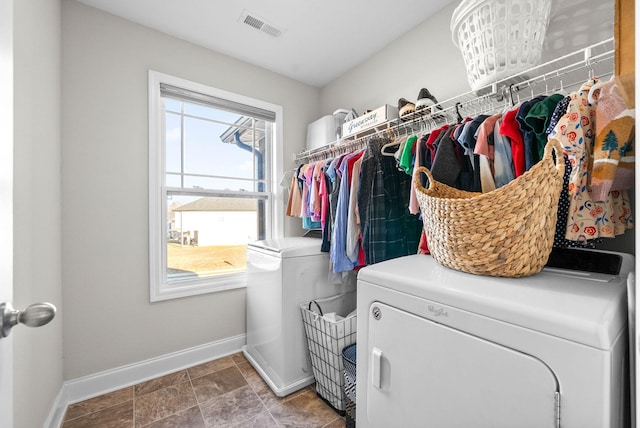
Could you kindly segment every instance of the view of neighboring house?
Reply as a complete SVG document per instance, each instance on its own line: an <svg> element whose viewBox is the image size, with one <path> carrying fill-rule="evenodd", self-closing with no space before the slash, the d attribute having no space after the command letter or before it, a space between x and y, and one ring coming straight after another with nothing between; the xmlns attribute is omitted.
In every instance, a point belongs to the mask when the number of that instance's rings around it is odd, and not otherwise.
<svg viewBox="0 0 640 428"><path fill-rule="evenodd" d="M172 205L169 209L168 218L170 236L177 240L181 236L183 245L213 246L222 245L244 245L257 239L257 201L253 199L203 197L180 206ZM238 233L239 230L246 233Z"/></svg>

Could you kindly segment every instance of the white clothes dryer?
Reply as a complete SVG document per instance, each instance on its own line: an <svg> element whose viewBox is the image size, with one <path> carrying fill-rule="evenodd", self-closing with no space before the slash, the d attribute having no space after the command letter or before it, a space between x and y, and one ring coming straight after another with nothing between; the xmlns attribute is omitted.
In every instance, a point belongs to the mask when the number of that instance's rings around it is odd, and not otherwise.
<svg viewBox="0 0 640 428"><path fill-rule="evenodd" d="M545 267L541 273L525 278L498 278L468 274L442 267L431 256L415 255L383 262L362 269L358 276L358 333L356 424L365 427L410 427L539 428L543 427L588 428L625 427L629 422L628 393L629 389L626 279L634 264L633 256L617 253L569 250L558 259L574 269Z"/></svg>
<svg viewBox="0 0 640 428"><path fill-rule="evenodd" d="M320 251L321 239L310 237L287 237L283 238L258 241L248 244L247 255L247 279L246 300L247 343L242 349L244 355L277 396L284 396L313 383L314 379L300 311L300 304L311 300L339 294L348 288L349 283L330 280L330 268L329 255ZM355 288L355 276L350 287Z"/></svg>

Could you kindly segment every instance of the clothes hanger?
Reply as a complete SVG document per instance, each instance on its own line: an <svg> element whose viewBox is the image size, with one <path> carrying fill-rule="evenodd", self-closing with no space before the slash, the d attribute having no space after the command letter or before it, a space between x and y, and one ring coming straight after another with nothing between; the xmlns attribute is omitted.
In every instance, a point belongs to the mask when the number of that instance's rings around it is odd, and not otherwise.
<svg viewBox="0 0 640 428"><path fill-rule="evenodd" d="M380 151L383 156L387 156L392 157L394 156L397 150L400 145L400 141L395 140L393 141L385 144L381 147ZM387 149L395 147L395 150L392 152L387 151Z"/></svg>
<svg viewBox="0 0 640 428"><path fill-rule="evenodd" d="M595 76L595 72L591 59L591 50L592 49L589 48L585 49L585 61L588 72L589 78L590 80L594 78Z"/></svg>
<svg viewBox="0 0 640 428"><path fill-rule="evenodd" d="M601 87L604 85L604 82L598 82L591 86L589 90L587 98L588 99L588 103L592 105L596 104L599 97ZM595 93L595 91L598 91L598 94Z"/></svg>
<svg viewBox="0 0 640 428"><path fill-rule="evenodd" d="M462 107L462 105L460 102L456 102L455 106L456 116L456 123L462 123L462 122L464 119L461 114L459 110L460 107Z"/></svg>
<svg viewBox="0 0 640 428"><path fill-rule="evenodd" d="M393 136L394 130L390 128L383 131L383 135L392 140L388 143L384 144L381 148L380 151L383 156L390 156L390 157L394 156L397 149L400 145L400 141ZM393 147L397 148L392 153L386 150Z"/></svg>
<svg viewBox="0 0 640 428"><path fill-rule="evenodd" d="M589 104L593 104L597 103L600 93L599 89L600 90L605 84L610 82L616 78L612 77L608 82L599 81L592 85L587 96ZM598 94L596 96L595 91L598 90Z"/></svg>
<svg viewBox="0 0 640 428"><path fill-rule="evenodd" d="M509 92L511 104L511 106L515 106L516 104L514 100L513 88L513 84L510 84L509 87ZM518 105L519 103L519 99L518 100ZM517 96L519 97L519 95Z"/></svg>

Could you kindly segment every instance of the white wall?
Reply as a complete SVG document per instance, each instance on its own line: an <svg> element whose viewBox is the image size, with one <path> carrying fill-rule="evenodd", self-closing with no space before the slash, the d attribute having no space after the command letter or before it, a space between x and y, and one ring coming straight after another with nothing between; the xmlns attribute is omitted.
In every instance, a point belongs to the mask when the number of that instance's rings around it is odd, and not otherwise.
<svg viewBox="0 0 640 428"><path fill-rule="evenodd" d="M147 71L151 69L284 106L285 168L291 164L292 154L304 148L307 124L318 116L319 90L116 17L71 0L62 2L62 136L62 247L64 256L62 264L64 311L64 379L71 379L245 333L245 293L243 289L150 304L148 280L147 113ZM293 219L286 226L285 233L295 233L299 227Z"/></svg>
<svg viewBox="0 0 640 428"><path fill-rule="evenodd" d="M60 86L61 20L60 0L21 0L14 2L14 247L14 306L20 310L37 301L49 301L63 311L61 291L61 240L60 225L61 207L60 144ZM13 329L14 345L14 428L28 428L42 426L61 387L63 358L62 339L62 318L59 314L51 323L39 328L30 328L20 325Z"/></svg>
<svg viewBox="0 0 640 428"><path fill-rule="evenodd" d="M402 97L415 101L421 88L426 87L440 100L450 98L460 93L469 91L462 57L452 41L449 28L451 15L458 2L453 2L428 19L375 54L367 60L333 81L321 90L321 112L331 112L338 108L355 108L358 113L387 104L397 106L398 99Z"/></svg>

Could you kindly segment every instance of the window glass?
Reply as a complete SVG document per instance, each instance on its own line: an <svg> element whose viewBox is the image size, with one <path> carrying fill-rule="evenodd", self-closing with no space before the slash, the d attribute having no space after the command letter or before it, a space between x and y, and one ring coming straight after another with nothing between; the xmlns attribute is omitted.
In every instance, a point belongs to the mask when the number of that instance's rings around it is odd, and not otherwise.
<svg viewBox="0 0 640 428"><path fill-rule="evenodd" d="M164 104L179 112L165 110L166 137L166 212L168 226L166 260L166 277L168 283L212 276L243 272L246 268L246 246L248 242L265 237L258 234L258 230L264 231L264 216L259 208L258 199L266 200L266 195L234 194L221 196L220 192L264 192L266 188L264 177L266 144L265 135L270 126L265 121L215 108L164 97ZM198 191L198 197L188 194L194 189Z"/></svg>
<svg viewBox="0 0 640 428"><path fill-rule="evenodd" d="M171 111L180 113L181 105L180 101L171 99L168 99L164 102L166 102L165 107L167 111Z"/></svg>
<svg viewBox="0 0 640 428"><path fill-rule="evenodd" d="M165 145L166 143L166 170L169 172L181 172L181 157L182 159L181 150L182 152L181 143L181 130L180 115L171 114L167 113L165 118L166 130ZM173 104L172 100L166 100L165 105Z"/></svg>
<svg viewBox="0 0 640 428"><path fill-rule="evenodd" d="M253 199L183 196L170 193L167 198L168 215L167 260L167 276L169 282L183 281L211 276L242 272L246 269L246 244L257 239L258 218L257 201Z"/></svg>

